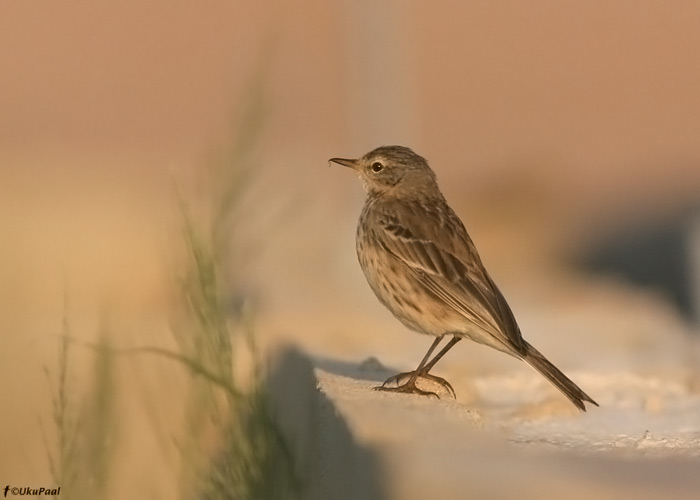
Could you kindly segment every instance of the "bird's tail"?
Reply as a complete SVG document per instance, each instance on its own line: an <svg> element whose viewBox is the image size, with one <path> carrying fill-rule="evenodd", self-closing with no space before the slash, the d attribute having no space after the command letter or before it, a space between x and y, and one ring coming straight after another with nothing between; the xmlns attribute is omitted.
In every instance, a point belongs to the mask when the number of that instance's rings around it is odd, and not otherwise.
<svg viewBox="0 0 700 500"><path fill-rule="evenodd" d="M544 357L540 352L527 342L524 342L526 349L526 353L523 357L523 360L545 377L556 387L578 408L582 411L586 411L584 401L599 407L599 405L563 373Z"/></svg>

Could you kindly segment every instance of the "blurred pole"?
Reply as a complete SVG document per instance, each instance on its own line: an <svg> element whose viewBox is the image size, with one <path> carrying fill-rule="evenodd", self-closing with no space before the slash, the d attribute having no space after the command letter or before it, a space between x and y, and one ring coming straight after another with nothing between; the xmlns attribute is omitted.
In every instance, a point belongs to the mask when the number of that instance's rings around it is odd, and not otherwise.
<svg viewBox="0 0 700 500"><path fill-rule="evenodd" d="M691 217L688 233L688 255L689 277L689 293L691 294L692 314L696 326L700 328L700 208Z"/></svg>
<svg viewBox="0 0 700 500"><path fill-rule="evenodd" d="M369 149L384 144L398 144L409 145L414 144L416 108L412 88L414 84L413 73L410 62L409 25L408 7L402 2L343 0L342 5L344 36L344 50L345 114L347 121L349 148Z"/></svg>

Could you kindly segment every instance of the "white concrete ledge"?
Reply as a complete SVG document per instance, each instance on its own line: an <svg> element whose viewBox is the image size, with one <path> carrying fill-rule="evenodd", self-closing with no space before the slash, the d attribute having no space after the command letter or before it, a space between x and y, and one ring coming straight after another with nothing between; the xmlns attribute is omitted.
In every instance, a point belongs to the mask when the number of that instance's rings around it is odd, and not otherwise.
<svg viewBox="0 0 700 500"><path fill-rule="evenodd" d="M531 418L529 413L507 413L489 408L471 409L459 401L376 392L370 389L391 374L375 362L355 363L314 359L294 349L286 349L277 358L270 381L271 392L280 421L294 448L298 466L305 483L305 500L441 499L490 498L546 499L551 498L584 499L696 499L700 493L698 461L700 454L700 423L690 427L686 423L664 432L642 428L646 422L635 417L625 424L625 410L605 396L600 401L603 407L584 414L569 411L565 405ZM630 432L600 431L612 416L622 418L621 426ZM699 421L698 406L685 406L690 418ZM685 400L695 404L698 396L691 395ZM594 385L595 377L588 377L587 386ZM607 401L615 408L604 408Z"/></svg>

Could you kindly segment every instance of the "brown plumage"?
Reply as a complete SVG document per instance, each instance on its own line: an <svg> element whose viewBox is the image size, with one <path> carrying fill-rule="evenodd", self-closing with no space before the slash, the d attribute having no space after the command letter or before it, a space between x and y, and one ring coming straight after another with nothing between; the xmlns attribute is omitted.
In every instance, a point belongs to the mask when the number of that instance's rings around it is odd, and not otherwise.
<svg viewBox="0 0 700 500"><path fill-rule="evenodd" d="M524 339L507 302L485 269L476 249L460 219L448 205L439 189L435 175L424 158L407 148L399 146L382 146L357 159L334 158L329 161L352 168L359 175L367 195L358 224L356 238L358 259L369 284L377 297L404 325L415 331L435 336L435 340L416 370L391 377L377 389L429 395L416 386L416 379L425 378L437 382L454 395L451 385L445 380L428 372L452 346L465 337L523 360L544 376L581 410L585 411L584 401L597 405L592 399ZM431 360L430 355L445 336L453 337ZM386 387L395 381L398 387Z"/></svg>

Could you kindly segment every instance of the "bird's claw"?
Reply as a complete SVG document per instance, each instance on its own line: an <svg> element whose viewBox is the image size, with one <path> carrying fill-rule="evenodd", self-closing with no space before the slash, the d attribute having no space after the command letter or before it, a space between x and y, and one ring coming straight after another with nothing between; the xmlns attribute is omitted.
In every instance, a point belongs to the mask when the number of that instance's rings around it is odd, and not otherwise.
<svg viewBox="0 0 700 500"><path fill-rule="evenodd" d="M387 387L384 385L374 387L373 390L378 391L391 392L395 392L411 394L415 394L423 396L433 396L439 399L441 399L437 393L430 391L425 391L420 389L416 386L415 381L394 387Z"/></svg>
<svg viewBox="0 0 700 500"><path fill-rule="evenodd" d="M390 377L380 386L375 387L374 390L417 394L427 396L431 395L440 398L436 392L420 390L416 385L416 381L420 378L426 379L436 383L442 387L456 400L456 394L450 383L443 378L427 373L412 371L414 372L405 372L399 373ZM396 383L398 387L386 387L387 384ZM400 383L407 378L410 379L405 383Z"/></svg>

